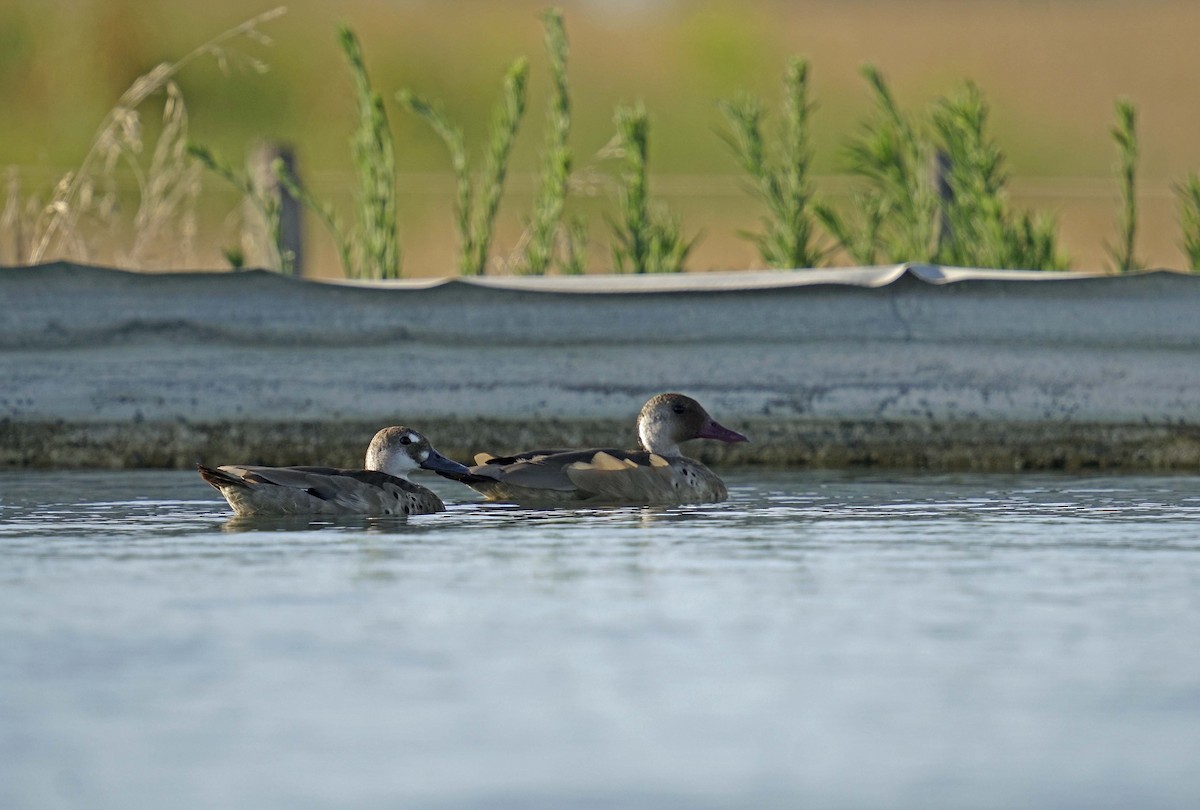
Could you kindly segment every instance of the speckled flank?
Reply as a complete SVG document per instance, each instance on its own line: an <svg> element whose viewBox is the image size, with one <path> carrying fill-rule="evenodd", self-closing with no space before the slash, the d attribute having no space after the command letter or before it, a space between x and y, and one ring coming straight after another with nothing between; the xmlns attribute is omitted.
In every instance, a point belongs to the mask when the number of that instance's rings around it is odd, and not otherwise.
<svg viewBox="0 0 1200 810"><path fill-rule="evenodd" d="M238 515L276 514L281 515L322 515L355 514L386 516L405 516L436 513L446 510L443 501L425 487L415 491L392 484L364 486L357 492L347 492L332 496L314 487L307 489L277 486L262 481L250 486L215 485Z"/></svg>

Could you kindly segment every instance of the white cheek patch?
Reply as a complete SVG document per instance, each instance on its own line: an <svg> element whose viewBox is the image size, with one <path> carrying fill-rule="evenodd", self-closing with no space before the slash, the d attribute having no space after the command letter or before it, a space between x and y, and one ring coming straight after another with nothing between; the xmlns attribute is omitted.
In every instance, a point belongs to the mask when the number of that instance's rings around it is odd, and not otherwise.
<svg viewBox="0 0 1200 810"><path fill-rule="evenodd" d="M430 454L430 450L423 450L419 455L419 461L423 463L429 458Z"/></svg>

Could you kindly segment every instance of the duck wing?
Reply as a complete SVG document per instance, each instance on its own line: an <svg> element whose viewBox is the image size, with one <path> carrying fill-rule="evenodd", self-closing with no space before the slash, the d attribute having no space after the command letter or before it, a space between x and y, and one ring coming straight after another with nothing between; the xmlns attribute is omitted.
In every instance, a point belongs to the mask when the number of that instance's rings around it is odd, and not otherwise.
<svg viewBox="0 0 1200 810"><path fill-rule="evenodd" d="M497 468L525 461L537 461L549 456L555 456L575 452L583 452L565 448L557 449L531 450L505 456L497 456L484 452L476 453L474 457L475 467L488 465Z"/></svg>
<svg viewBox="0 0 1200 810"><path fill-rule="evenodd" d="M502 457L492 457L476 456L481 462L470 468L470 476L485 484L491 481L498 481L507 485L524 489L572 492L577 488L566 474L566 468L572 464L588 460L598 451L592 450L538 450ZM464 483L472 483L469 478Z"/></svg>
<svg viewBox="0 0 1200 810"><path fill-rule="evenodd" d="M340 514L407 515L444 511L445 506L435 493L417 484L377 471L340 469L324 467L270 467L227 465L216 469L199 466L200 474L222 493L239 514Z"/></svg>
<svg viewBox="0 0 1200 810"><path fill-rule="evenodd" d="M562 451L530 451L507 457L477 456L478 464L456 479L481 492L490 499L531 503L589 502L611 504L664 504L723 499L723 488L718 479L703 466L685 459L669 460L654 453L605 448ZM719 498L703 486L697 490L692 479L699 479L696 468L718 483L722 490Z"/></svg>
<svg viewBox="0 0 1200 810"><path fill-rule="evenodd" d="M665 504L685 502L692 499L689 492L683 488L679 477L671 462L659 455L646 452L622 452L600 451L592 454L590 458L580 459L567 466L563 471L576 487L582 499L600 503L629 504Z"/></svg>

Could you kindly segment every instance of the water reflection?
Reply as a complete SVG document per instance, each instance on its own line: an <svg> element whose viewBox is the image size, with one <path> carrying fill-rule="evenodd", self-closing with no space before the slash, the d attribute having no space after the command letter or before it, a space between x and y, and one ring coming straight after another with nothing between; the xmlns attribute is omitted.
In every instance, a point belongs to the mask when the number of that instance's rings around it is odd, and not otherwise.
<svg viewBox="0 0 1200 810"><path fill-rule="evenodd" d="M386 516L339 515L235 515L220 525L221 530L228 533L263 532L301 532L326 530L345 531L356 531L387 534L403 531L407 526L408 520L406 515Z"/></svg>

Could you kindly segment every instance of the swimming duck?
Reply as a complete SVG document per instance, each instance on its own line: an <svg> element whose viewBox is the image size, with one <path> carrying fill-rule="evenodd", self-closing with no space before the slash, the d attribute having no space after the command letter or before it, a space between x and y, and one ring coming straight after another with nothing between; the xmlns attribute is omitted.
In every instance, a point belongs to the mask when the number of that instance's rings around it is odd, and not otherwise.
<svg viewBox="0 0 1200 810"><path fill-rule="evenodd" d="M662 393L647 401L636 420L641 450L598 449L529 451L499 458L479 453L468 473L440 473L482 493L489 500L536 504L600 503L607 504L664 505L723 501L728 491L719 477L698 461L683 456L679 444L690 439L712 439L729 443L749 441L746 437L717 423L696 400L678 393Z"/></svg>
<svg viewBox="0 0 1200 810"><path fill-rule="evenodd" d="M223 495L238 515L334 514L353 515L414 515L445 511L444 503L434 492L407 479L408 474L420 468L446 474L465 474L467 467L443 456L418 432L402 426L393 426L377 431L367 450L364 470L353 470L311 466L277 467L227 465L216 468L196 465L200 475Z"/></svg>

